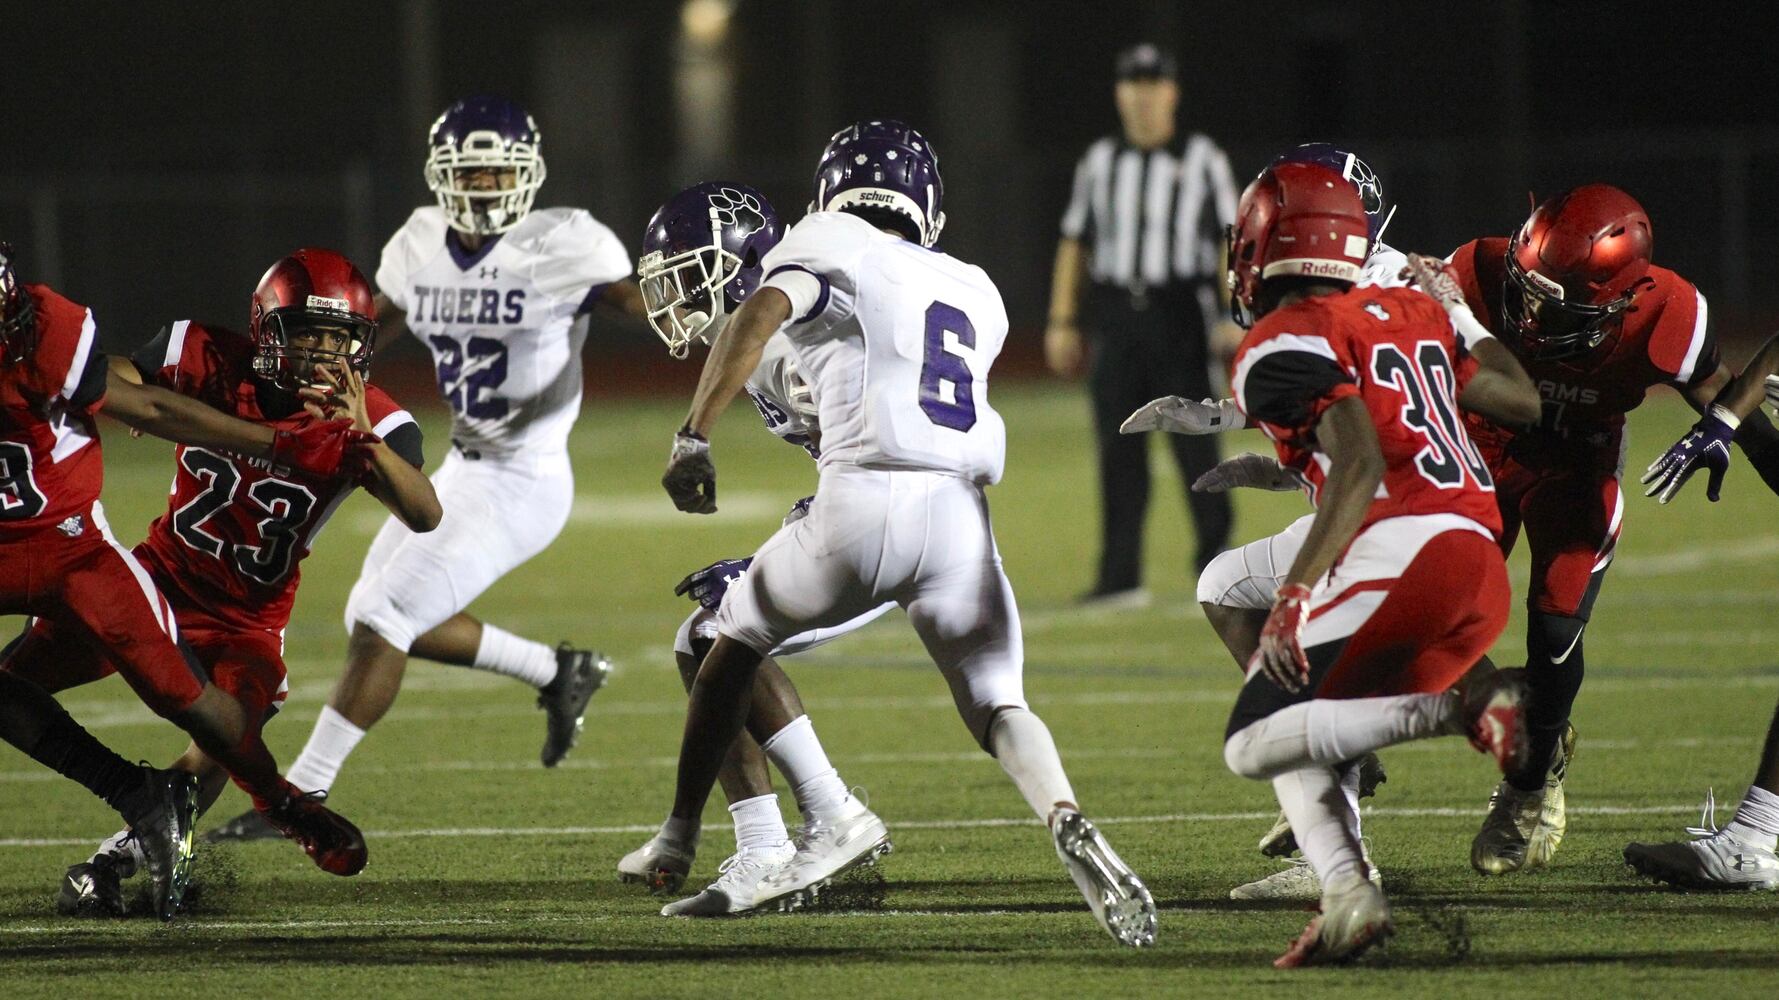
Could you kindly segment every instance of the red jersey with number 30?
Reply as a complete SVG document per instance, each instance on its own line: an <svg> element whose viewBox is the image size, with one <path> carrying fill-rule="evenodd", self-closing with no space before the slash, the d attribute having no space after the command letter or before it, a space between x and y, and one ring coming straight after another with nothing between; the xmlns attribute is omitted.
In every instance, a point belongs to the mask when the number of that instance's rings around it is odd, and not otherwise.
<svg viewBox="0 0 1779 1000"><path fill-rule="evenodd" d="M1348 397L1359 398L1369 410L1388 469L1365 518L1366 526L1389 517L1451 513L1467 517L1499 537L1502 527L1489 470L1465 431L1456 402L1456 339L1445 312L1435 301L1415 289L1366 287L1338 294L1312 297L1269 312L1247 333L1235 357L1232 383L1240 409L1275 442L1280 462L1304 475L1313 502L1318 498L1330 464L1315 438L1315 426L1329 406Z"/></svg>
<svg viewBox="0 0 1779 1000"><path fill-rule="evenodd" d="M299 565L320 529L355 487L350 479L324 479L272 466L267 461L179 445L167 513L155 521L137 551L187 627L192 610L225 627L280 631L288 622L300 576ZM302 419L302 410L281 419L269 419L260 407L265 385L252 376L253 344L248 338L226 329L181 320L132 356L145 381L193 397L243 419L279 426ZM417 467L421 463L419 430L412 417L378 387L366 385L366 404L375 432Z"/></svg>
<svg viewBox="0 0 1779 1000"><path fill-rule="evenodd" d="M1638 288L1618 328L1591 352L1559 361L1526 359L1502 314L1507 238L1487 238L1470 242L1453 253L1451 263L1467 301L1475 315L1515 353L1540 391L1545 415L1539 426L1523 433L1500 428L1475 415L1468 415L1469 430L1496 470L1505 456L1537 469L1617 471L1620 462L1625 414L1639 405L1653 386L1665 384L1684 390L1712 376L1720 365L1719 348L1708 328L1707 302L1694 286L1671 270L1651 265L1647 282Z"/></svg>
<svg viewBox="0 0 1779 1000"><path fill-rule="evenodd" d="M34 532L46 527L68 523L70 518L84 518L101 491L103 468L95 415L105 396L107 360L98 347L92 312L43 285L26 284L23 289L34 301L37 329L30 355L22 358L8 357L0 347L0 539Z"/></svg>

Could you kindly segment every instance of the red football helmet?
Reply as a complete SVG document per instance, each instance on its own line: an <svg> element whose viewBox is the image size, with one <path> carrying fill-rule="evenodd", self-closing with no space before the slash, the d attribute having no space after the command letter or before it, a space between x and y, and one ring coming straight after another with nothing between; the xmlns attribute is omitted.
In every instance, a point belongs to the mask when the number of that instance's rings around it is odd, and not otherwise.
<svg viewBox="0 0 1779 1000"><path fill-rule="evenodd" d="M289 391L316 383L312 371L317 363L343 363L367 379L377 326L373 293L367 280L346 257L327 249L307 248L298 250L274 264L261 279L251 299L250 332L256 346L254 373ZM345 332L349 338L345 350L332 351L318 347L292 347L290 338L302 331L314 329Z"/></svg>
<svg viewBox="0 0 1779 1000"><path fill-rule="evenodd" d="M12 245L0 240L0 348L5 354L0 360L9 363L19 361L29 356L34 346L36 327L34 302L16 268L16 257Z"/></svg>
<svg viewBox="0 0 1779 1000"><path fill-rule="evenodd" d="M1502 314L1530 357L1546 361L1587 352L1601 343L1621 319L1639 287L1652 279L1647 278L1653 243L1649 219L1638 202L1620 189L1606 184L1589 184L1562 193L1538 206L1510 242L1506 254Z"/></svg>
<svg viewBox="0 0 1779 1000"><path fill-rule="evenodd" d="M1232 313L1237 323L1248 328L1258 317L1255 307L1265 280L1293 276L1348 283L1357 283L1370 248L1369 226L1360 195L1352 183L1333 170L1315 163L1286 162L1267 167L1243 192L1234 223L1228 230L1228 285L1232 295Z"/></svg>

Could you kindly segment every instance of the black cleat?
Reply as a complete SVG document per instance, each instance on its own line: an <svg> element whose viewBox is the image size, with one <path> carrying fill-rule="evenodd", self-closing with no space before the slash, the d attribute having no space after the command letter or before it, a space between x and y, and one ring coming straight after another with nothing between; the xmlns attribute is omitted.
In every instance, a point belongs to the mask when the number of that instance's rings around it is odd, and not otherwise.
<svg viewBox="0 0 1779 1000"><path fill-rule="evenodd" d="M198 782L192 774L178 770L159 770L143 766L149 804L126 818L144 854L153 884L153 900L156 913L162 920L170 920L179 909L190 881L194 851L193 834L198 808Z"/></svg>
<svg viewBox="0 0 1779 1000"><path fill-rule="evenodd" d="M127 915L127 907L123 896L121 876L112 857L101 853L90 861L77 864L67 870L62 881L56 904L57 911L65 915L90 918L113 916L120 917Z"/></svg>
<svg viewBox="0 0 1779 1000"><path fill-rule="evenodd" d="M284 834L270 823L257 811L252 809L203 834L202 840L207 843L218 843L234 841L277 840L284 839Z"/></svg>
<svg viewBox="0 0 1779 1000"><path fill-rule="evenodd" d="M540 756L543 767L554 767L564 759L577 742L586 708L592 697L607 682L613 666L603 653L572 648L565 642L557 647L558 674L555 679L539 690L537 705L546 712L547 734Z"/></svg>

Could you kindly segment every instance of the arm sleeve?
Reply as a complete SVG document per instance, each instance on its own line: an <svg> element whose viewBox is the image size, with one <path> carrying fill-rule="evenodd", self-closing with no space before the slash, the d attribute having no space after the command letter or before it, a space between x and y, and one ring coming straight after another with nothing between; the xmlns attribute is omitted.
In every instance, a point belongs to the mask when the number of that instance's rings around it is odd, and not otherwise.
<svg viewBox="0 0 1779 1000"><path fill-rule="evenodd" d="M876 231L861 219L841 213L813 213L796 224L762 262L766 286L777 288L791 300L793 325L819 322L829 326L851 314L856 286L856 267Z"/></svg>
<svg viewBox="0 0 1779 1000"><path fill-rule="evenodd" d="M1061 236L1068 239L1081 240L1087 236L1088 231L1093 183L1092 179L1094 155L1097 150L1097 144L1086 152L1077 164L1074 173L1070 199L1063 215L1060 227Z"/></svg>
<svg viewBox="0 0 1779 1000"><path fill-rule="evenodd" d="M95 349L91 351L73 390L68 396L68 405L75 410L88 411L94 410L106 395L109 366L108 358L103 352Z"/></svg>
<svg viewBox="0 0 1779 1000"><path fill-rule="evenodd" d="M1244 350L1237 362L1233 384L1239 406L1249 418L1293 430L1308 429L1328 406L1342 398L1360 393L1350 374L1342 367L1327 340L1319 336L1281 335Z"/></svg>
<svg viewBox="0 0 1779 1000"><path fill-rule="evenodd" d="M1670 292L1662 313L1650 338L1649 359L1674 387L1685 390L1712 376L1721 365L1721 354L1715 335L1710 329L1707 300L1689 283L1680 280L1679 286Z"/></svg>
<svg viewBox="0 0 1779 1000"><path fill-rule="evenodd" d="M582 210L574 210L544 238L539 261L534 272L534 279L540 291L559 301L571 301L579 312L590 304L589 297L592 292L629 276L632 271L630 258L622 243L610 229Z"/></svg>
<svg viewBox="0 0 1779 1000"><path fill-rule="evenodd" d="M370 391L367 400L370 415L374 422L372 430L403 459L418 468L424 466L423 437L420 427L411 414L381 390L375 387L367 387Z"/></svg>
<svg viewBox="0 0 1779 1000"><path fill-rule="evenodd" d="M413 241L410 234L417 224L419 215L418 210L389 240L384 246L375 277L377 287L389 300L392 305L404 312L409 311L408 282L415 265L413 258Z"/></svg>
<svg viewBox="0 0 1779 1000"><path fill-rule="evenodd" d="M392 429L382 440L405 461L417 468L424 468L423 434L417 422L410 420Z"/></svg>

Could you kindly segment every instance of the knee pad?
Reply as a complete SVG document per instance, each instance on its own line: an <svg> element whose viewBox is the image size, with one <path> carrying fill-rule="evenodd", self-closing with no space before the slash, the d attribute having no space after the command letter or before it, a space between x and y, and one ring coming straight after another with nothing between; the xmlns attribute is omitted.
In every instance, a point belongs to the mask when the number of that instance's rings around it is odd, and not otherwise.
<svg viewBox="0 0 1779 1000"><path fill-rule="evenodd" d="M1199 577L1197 585L1197 599L1198 603L1247 609L1269 610L1276 594L1277 580L1271 577L1259 576L1249 571L1244 546L1219 553L1206 567Z"/></svg>
<svg viewBox="0 0 1779 1000"><path fill-rule="evenodd" d="M359 624L365 626L389 643L404 652L408 651L419 634L424 631L382 588L356 586L349 596L344 615L344 624L349 638Z"/></svg>
<svg viewBox="0 0 1779 1000"><path fill-rule="evenodd" d="M1227 738L1224 747L1224 762L1231 772L1241 777L1258 780L1267 777L1260 767L1252 752L1254 740L1254 726L1252 724L1232 734Z"/></svg>

